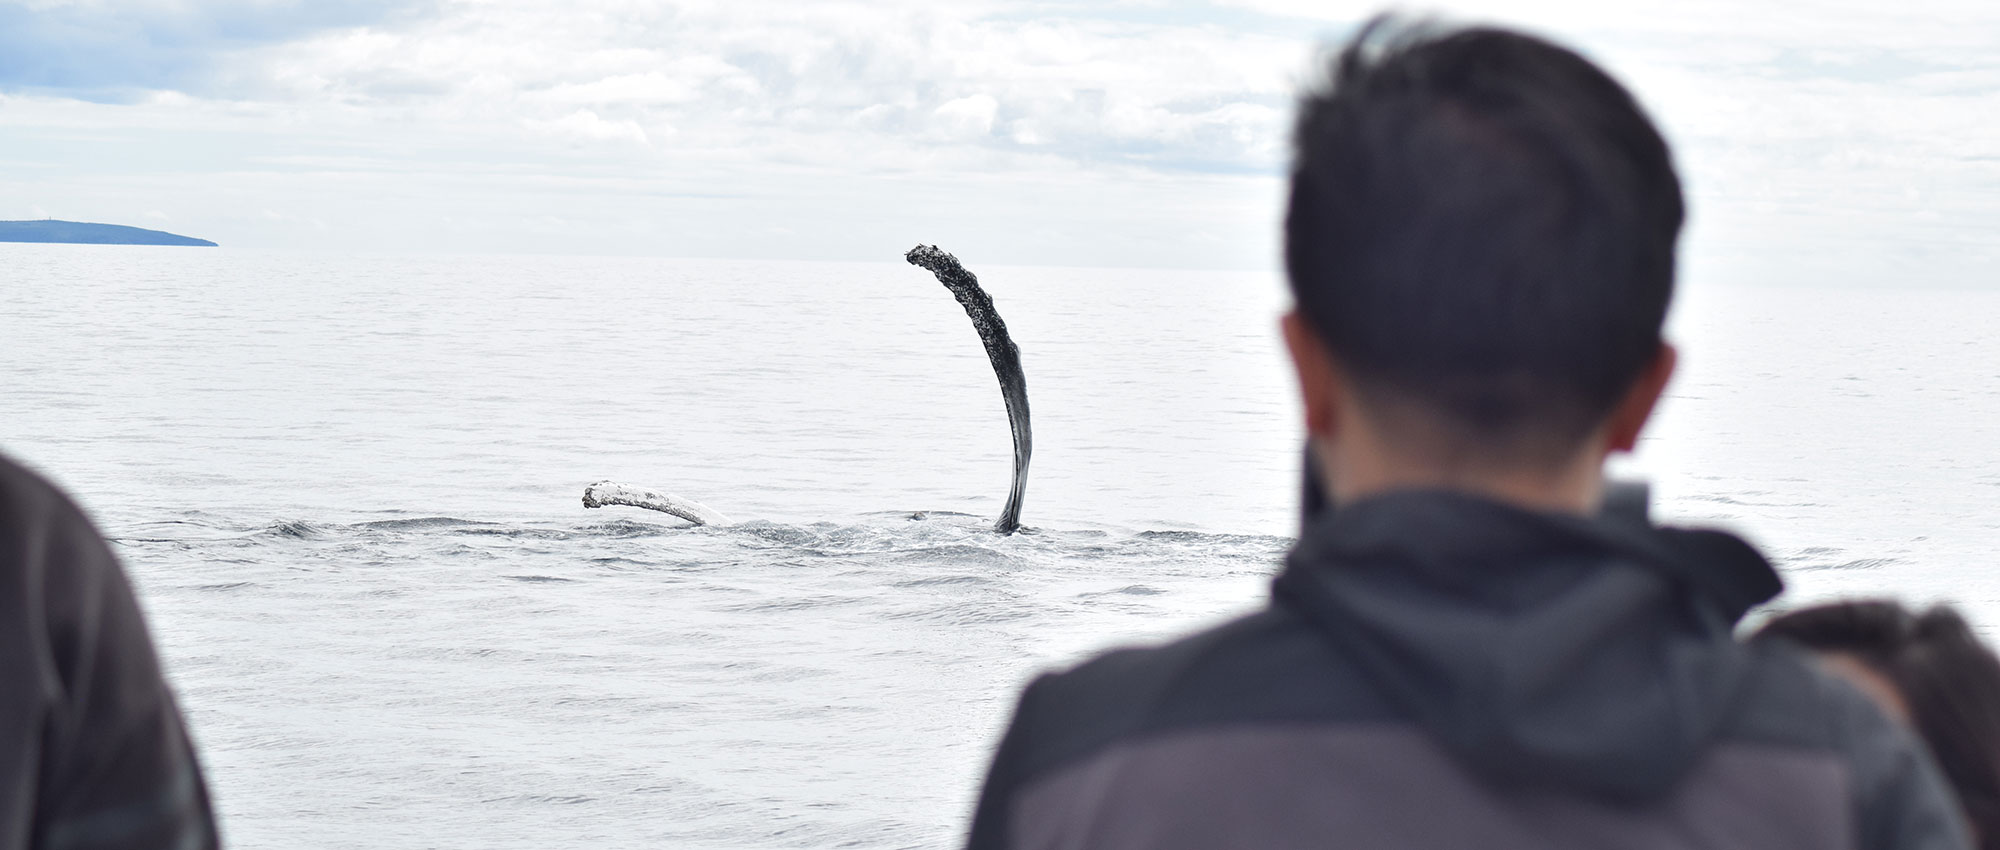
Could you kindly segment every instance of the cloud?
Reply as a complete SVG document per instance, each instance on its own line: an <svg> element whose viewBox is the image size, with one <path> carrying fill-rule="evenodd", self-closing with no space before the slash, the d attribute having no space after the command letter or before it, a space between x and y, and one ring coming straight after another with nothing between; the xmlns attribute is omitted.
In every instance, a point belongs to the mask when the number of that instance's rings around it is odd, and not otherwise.
<svg viewBox="0 0 2000 850"><path fill-rule="evenodd" d="M325 30L416 19L430 10L429 4L399 0L351 0L347 2L315 2L311 0L216 0L193 4L160 0L0 0L0 90L57 93L90 100L121 101L148 90L179 88L201 91L227 75L231 54L248 48L297 40Z"/></svg>
<svg viewBox="0 0 2000 850"><path fill-rule="evenodd" d="M333 16L296 3L238 1L219 7L146 6L126 30L108 26L108 6L72 3L33 15L33 26L6 37L58 62L0 73L0 88L128 103L152 88L297 112L341 104L437 125L567 127L575 136L606 137L580 110L612 124L625 139L672 126L682 146L706 150L811 149L870 152L862 162L843 156L841 165L899 169L942 144L1092 163L1123 162L1152 168L1278 172L1277 148L1263 140L1279 127L1297 45L1261 32L1234 32L1164 15L1119 20L1119 4L1030 17L984 3L842 2L785 5L785 15L770 14L769 4L584 1L559 6L516 0L425 6L373 2ZM70 29L101 33L84 44L57 35Z"/></svg>
<svg viewBox="0 0 2000 850"><path fill-rule="evenodd" d="M558 103L603 104L677 104L695 101L701 97L701 89L712 81L683 67L671 74L660 70L610 76L587 82L561 84L527 94L529 98Z"/></svg>
<svg viewBox="0 0 2000 850"><path fill-rule="evenodd" d="M579 109L574 112L557 120L544 122L534 122L532 126L552 134L583 142L629 142L644 145L650 144L649 136L637 123L630 120L608 121L589 109Z"/></svg>
<svg viewBox="0 0 2000 850"><path fill-rule="evenodd" d="M1293 95L1326 37L1343 35L1378 6L1346 0L1006 3L983 0L823 0L801 3L713 0L443 0L427 3L260 0L0 3L0 196L60 200L64 212L170 210L177 226L241 246L306 238L242 210L328 208L316 216L351 243L407 245L462 238L453 249L608 250L668 222L684 243L647 238L648 250L877 257L876 234L918 230L970 244L1016 245L1015 261L1199 265L1270 264ZM1936 244L2000 228L2000 5L1923 0L1887 7L1846 0L1782 0L1748 6L1716 0L1523 0L1505 6L1505 22L1552 34L1607 65L1649 106L1672 140L1692 197L1694 255L1730 258L1732 270L1778 268L1786 257L1813 256L1849 276L1884 273L1885 242ZM1441 0L1447 16L1488 20L1492 4Z"/></svg>
<svg viewBox="0 0 2000 850"><path fill-rule="evenodd" d="M991 134L999 107L998 101L990 95L976 94L950 100L937 107L933 113L938 119L935 125L947 138L973 138Z"/></svg>

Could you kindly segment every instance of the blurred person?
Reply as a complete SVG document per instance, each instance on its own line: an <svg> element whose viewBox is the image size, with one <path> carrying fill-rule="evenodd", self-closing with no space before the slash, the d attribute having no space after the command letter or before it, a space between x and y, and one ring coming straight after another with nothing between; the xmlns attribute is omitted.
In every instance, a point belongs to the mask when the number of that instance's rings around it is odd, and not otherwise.
<svg viewBox="0 0 2000 850"><path fill-rule="evenodd" d="M160 669L144 621L120 565L102 537L74 503L41 478L0 457L0 848L46 850L128 850L217 848L218 839L205 784L180 715Z"/></svg>
<svg viewBox="0 0 2000 850"><path fill-rule="evenodd" d="M1666 144L1628 92L1580 55L1540 39L1496 28L1449 29L1376 20L1332 60L1328 81L1304 94L1296 124L1285 255L1296 307L1280 323L1296 367L1309 439L1309 474L1323 490L1262 611L1161 647L1114 651L1027 686L989 770L970 829L971 848L1797 848L1960 848L1968 841L1937 769L1907 732L1791 650L1736 642L1733 624L1782 588L1770 564L1745 542L1722 533L1659 528L1605 505L1602 467L1609 453L1632 450L1677 357L1659 335L1671 295L1683 200Z"/></svg>
<svg viewBox="0 0 2000 850"><path fill-rule="evenodd" d="M1890 600L1847 601L1797 610L1770 619L1756 632L1759 640L1786 640L1815 653L1827 668L1869 695L1890 715L1910 725L1924 739L1953 788L1980 849L2000 850L2000 662L1961 616L1949 606L1936 606L1917 614Z"/></svg>

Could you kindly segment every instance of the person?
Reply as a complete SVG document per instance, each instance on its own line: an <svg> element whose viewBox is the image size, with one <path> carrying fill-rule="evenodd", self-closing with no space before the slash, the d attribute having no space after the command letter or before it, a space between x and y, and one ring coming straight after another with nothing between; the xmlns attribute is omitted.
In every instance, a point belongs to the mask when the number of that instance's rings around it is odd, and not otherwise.
<svg viewBox="0 0 2000 850"><path fill-rule="evenodd" d="M1759 628L1755 640L1789 642L1813 652L1824 666L1872 698L1890 716L1910 725L1926 742L1956 794L1976 843L1982 850L2000 850L2000 662L1956 610L1940 604L1918 614L1889 600L1858 600L1794 610L1774 617Z"/></svg>
<svg viewBox="0 0 2000 850"><path fill-rule="evenodd" d="M1284 251L1295 308L1280 321L1297 373L1312 465L1327 506L1308 517L1263 610L1163 646L1115 651L1027 685L989 768L970 827L970 848L1484 848L1960 848L1967 842L1940 776L1919 745L1860 695L1817 672L1796 652L1735 641L1733 624L1781 589L1774 569L1747 543L1721 532L1663 529L1621 510L1602 513L1605 457L1632 449L1676 362L1660 331L1671 296L1683 201L1666 144L1625 88L1575 52L1512 30L1376 20L1332 59L1328 80L1305 93L1297 116Z"/></svg>
<svg viewBox="0 0 2000 850"><path fill-rule="evenodd" d="M0 848L28 850L138 850L218 847L218 838L204 780L131 590L112 551L79 509L47 481L0 457Z"/></svg>

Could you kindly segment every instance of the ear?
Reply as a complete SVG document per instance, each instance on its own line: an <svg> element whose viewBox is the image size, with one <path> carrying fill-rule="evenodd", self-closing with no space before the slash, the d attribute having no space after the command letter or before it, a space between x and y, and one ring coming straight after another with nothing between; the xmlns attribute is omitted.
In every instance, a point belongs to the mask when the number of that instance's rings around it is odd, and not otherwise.
<svg viewBox="0 0 2000 850"><path fill-rule="evenodd" d="M1337 429L1339 406L1339 372L1327 348L1298 312L1294 309L1281 316L1280 326L1297 373L1308 434L1315 438L1331 437Z"/></svg>
<svg viewBox="0 0 2000 850"><path fill-rule="evenodd" d="M1608 450L1615 452L1630 452L1634 450L1642 430L1647 423L1677 365L1677 351L1672 345L1662 342L1653 358L1634 381L1607 421Z"/></svg>

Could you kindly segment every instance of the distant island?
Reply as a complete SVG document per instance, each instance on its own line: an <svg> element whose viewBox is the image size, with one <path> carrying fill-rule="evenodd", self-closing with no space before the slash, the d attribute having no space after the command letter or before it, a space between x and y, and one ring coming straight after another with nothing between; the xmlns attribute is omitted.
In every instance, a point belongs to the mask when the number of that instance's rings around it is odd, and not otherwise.
<svg viewBox="0 0 2000 850"><path fill-rule="evenodd" d="M0 221L0 242L189 246L217 247L215 242L158 231L120 225L76 222L46 219L22 221Z"/></svg>

